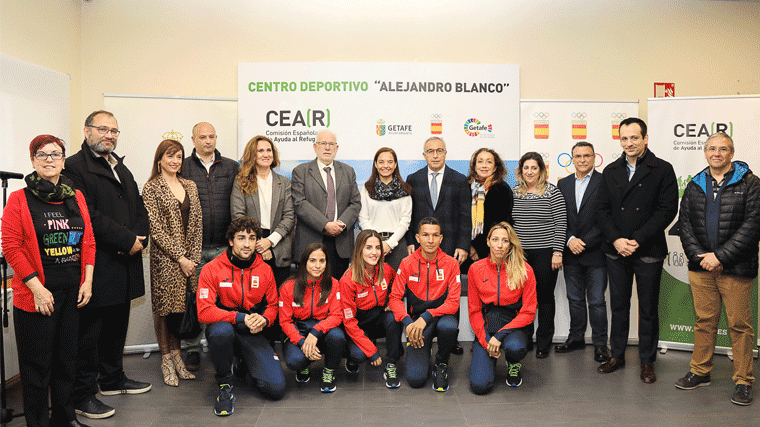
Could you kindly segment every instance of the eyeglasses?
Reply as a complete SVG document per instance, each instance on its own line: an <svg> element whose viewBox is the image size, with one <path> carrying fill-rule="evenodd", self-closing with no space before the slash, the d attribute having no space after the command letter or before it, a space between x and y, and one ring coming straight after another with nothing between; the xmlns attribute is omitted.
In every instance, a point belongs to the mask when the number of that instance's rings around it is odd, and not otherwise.
<svg viewBox="0 0 760 427"><path fill-rule="evenodd" d="M328 147L326 146L333 147L337 146L336 142L319 141L315 143L323 147Z"/></svg>
<svg viewBox="0 0 760 427"><path fill-rule="evenodd" d="M86 125L86 127L93 128L97 130L99 134L103 135L107 135L109 132L115 136L117 136L120 134L120 130L116 129L112 129L105 126L102 126L98 127L90 125Z"/></svg>
<svg viewBox="0 0 760 427"><path fill-rule="evenodd" d="M46 161L48 157L55 161L59 161L63 159L65 155L61 152L57 151L51 153L47 153L39 151L34 154L34 158L37 160L42 161Z"/></svg>
<svg viewBox="0 0 760 427"><path fill-rule="evenodd" d="M432 155L436 154L441 155L445 153L446 153L446 149L440 148L438 149L429 149L424 151L424 153L428 155Z"/></svg>
<svg viewBox="0 0 760 427"><path fill-rule="evenodd" d="M721 146L723 147L710 146L705 149L706 152L711 153L718 151L722 154L726 154L730 152L730 151L729 147Z"/></svg>

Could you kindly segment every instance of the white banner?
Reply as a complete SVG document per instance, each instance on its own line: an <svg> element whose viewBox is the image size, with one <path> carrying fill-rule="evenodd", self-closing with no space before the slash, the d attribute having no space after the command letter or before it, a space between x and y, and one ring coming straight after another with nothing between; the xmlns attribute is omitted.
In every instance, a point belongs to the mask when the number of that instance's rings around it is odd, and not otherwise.
<svg viewBox="0 0 760 427"><path fill-rule="evenodd" d="M484 64L362 63L240 63L238 70L238 91L239 145L241 154L247 140L260 133L276 142L283 164L281 168L287 173L299 163L315 158L312 144L320 129L328 129L336 134L340 148L336 158L353 166L361 185L371 172L371 161L378 148L385 146L393 148L398 154L403 178L423 166L422 143L431 136L441 136L447 143L449 166L466 174L470 157L477 148L485 146L497 149L504 159L517 158L519 151L517 137L519 130L519 67L515 65Z"/></svg>
<svg viewBox="0 0 760 427"><path fill-rule="evenodd" d="M691 178L708 166L702 149L710 134L720 131L727 133L734 140L735 148L734 160L745 161L756 174L760 169L760 95L690 98L652 98L648 100L649 122L649 146L656 155L668 161L673 165L679 184L679 199ZM694 308L688 278L688 268L679 237L672 232L667 235L669 253L662 279L660 303L660 341L684 344L693 344ZM724 314L718 326L718 343L724 353L731 346ZM757 287L753 286L753 313L755 320L752 325L757 326ZM674 223L667 230L672 231Z"/></svg>
<svg viewBox="0 0 760 427"><path fill-rule="evenodd" d="M594 145L596 156L595 168L601 172L605 166L615 160L622 151L619 141L618 125L625 117L638 117L638 101L596 101L574 100L521 100L521 154L532 150L541 153L548 168L551 182L556 184L557 180L575 172L571 157L571 148L576 142L586 141Z"/></svg>

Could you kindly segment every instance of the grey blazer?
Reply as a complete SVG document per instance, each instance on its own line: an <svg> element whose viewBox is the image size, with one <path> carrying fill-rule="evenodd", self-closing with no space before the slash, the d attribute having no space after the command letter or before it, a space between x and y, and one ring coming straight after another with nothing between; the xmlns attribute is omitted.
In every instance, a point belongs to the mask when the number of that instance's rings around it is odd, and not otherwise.
<svg viewBox="0 0 760 427"><path fill-rule="evenodd" d="M293 238L291 233L295 223L295 217L291 193L291 184L289 179L271 170L272 176L272 203L270 216L272 229L269 231L276 232L283 236L282 240L272 249L276 260L275 264L279 267L289 267L291 263ZM259 197L258 193L244 195L236 180L231 195L231 216L233 220L242 216L249 216L260 221L261 215Z"/></svg>
<svg viewBox="0 0 760 427"><path fill-rule="evenodd" d="M330 220L325 215L327 192L318 168L318 159L309 162L300 164L292 170L292 185L293 203L298 219L296 227L296 236L294 256L299 260L303 250L311 243L322 241L324 227ZM346 225L346 229L336 237L336 248L339 256L343 258L351 258L354 242L354 229L361 207L361 197L357 186L355 172L353 168L341 162L334 161L336 184L337 219L341 221Z"/></svg>

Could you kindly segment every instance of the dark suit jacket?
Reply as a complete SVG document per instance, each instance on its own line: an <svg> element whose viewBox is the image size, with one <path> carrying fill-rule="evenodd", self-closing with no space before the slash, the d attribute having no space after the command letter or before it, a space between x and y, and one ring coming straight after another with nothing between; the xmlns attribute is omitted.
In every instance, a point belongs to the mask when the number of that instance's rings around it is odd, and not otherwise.
<svg viewBox="0 0 760 427"><path fill-rule="evenodd" d="M88 306L101 307L124 303L145 294L142 256L141 252L131 256L127 255L138 235L149 236L149 222L147 212L133 176L123 163L122 159L112 154L118 161L116 168L119 180L115 179L112 171L106 160L99 156L94 155L87 144L83 143L80 151L67 159L62 173L73 181L76 188L80 190L85 196L90 214L96 243L96 259L94 269L92 298ZM148 238L142 244L147 247Z"/></svg>
<svg viewBox="0 0 760 427"><path fill-rule="evenodd" d="M567 229L566 240L572 236L579 238L586 244L585 250L579 255L574 255L566 245L564 249L563 263L571 265L600 266L605 264L604 256L602 250L603 236L601 231L595 224L596 205L600 185L602 181L602 174L592 169L589 181L580 206L580 211L576 208L575 185L575 174L570 175L558 181L558 187L565 200L567 216Z"/></svg>
<svg viewBox="0 0 760 427"><path fill-rule="evenodd" d="M481 259L489 256L490 250L487 244L487 236L492 226L500 222L505 221L513 225L512 211L514 200L512 190L504 181L493 184L487 193L484 202L484 222L483 233L479 234L476 238L472 240L472 244Z"/></svg>
<svg viewBox="0 0 760 427"><path fill-rule="evenodd" d="M324 227L330 220L325 215L325 211L327 199L327 191L319 170L318 159L298 165L293 169L291 184L294 210L298 219L296 227L294 257L299 260L302 252L310 243L322 242ZM337 212L337 219L343 222L346 226L343 232L336 237L336 247L340 258L351 258L354 244L354 229L361 207L361 197L357 186L355 172L351 167L341 162L333 161L335 177Z"/></svg>
<svg viewBox="0 0 760 427"><path fill-rule="evenodd" d="M604 251L611 254L618 254L613 245L615 239L624 238L636 240L639 246L633 256L665 257L668 251L664 230L675 217L678 210L678 185L672 164L656 157L648 148L645 154L638 162L635 173L629 183L625 154L604 169L597 207L597 223L607 239L603 247Z"/></svg>
<svg viewBox="0 0 760 427"><path fill-rule="evenodd" d="M427 176L428 167L426 166L407 177L407 181L413 188L412 198L413 202L412 217L410 226L406 236L407 245L414 244L417 249L419 245L414 237L418 230L419 222L424 218L430 216L435 217L441 224L443 239L440 247L446 254L453 256L457 248L464 249L468 254L471 243L471 231L472 227L471 216L471 195L466 177L446 165L442 182L439 187L439 200L434 211Z"/></svg>

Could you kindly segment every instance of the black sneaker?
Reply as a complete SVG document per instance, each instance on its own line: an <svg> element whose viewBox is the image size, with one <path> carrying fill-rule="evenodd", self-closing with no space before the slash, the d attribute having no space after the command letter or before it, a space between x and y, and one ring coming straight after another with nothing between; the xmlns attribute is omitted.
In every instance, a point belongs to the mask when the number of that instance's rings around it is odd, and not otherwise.
<svg viewBox="0 0 760 427"><path fill-rule="evenodd" d="M345 368L348 373L350 374L354 374L358 373L359 369L359 364L348 360L346 360Z"/></svg>
<svg viewBox="0 0 760 427"><path fill-rule="evenodd" d="M188 352L185 361L185 366L188 371L196 371L200 369L201 361L199 351Z"/></svg>
<svg viewBox="0 0 760 427"><path fill-rule="evenodd" d="M310 379L310 375L309 370L310 369L306 368L302 370L297 372L296 373L296 381L300 383L305 383L309 381Z"/></svg>
<svg viewBox="0 0 760 427"><path fill-rule="evenodd" d="M694 389L701 386L709 386L711 383L711 379L710 375L703 376L697 375L689 371L683 378L678 379L675 385L678 389L689 390Z"/></svg>
<svg viewBox="0 0 760 427"><path fill-rule="evenodd" d="M330 393L336 391L336 382L334 373L334 369L323 368L321 390L324 393Z"/></svg>
<svg viewBox="0 0 760 427"><path fill-rule="evenodd" d="M510 387L518 387L522 384L521 365L520 363L508 363L508 375L506 380L506 384Z"/></svg>
<svg viewBox="0 0 760 427"><path fill-rule="evenodd" d="M387 363L383 374L384 380L385 378L386 387L391 388L400 388L400 382L397 376L397 369L395 364Z"/></svg>
<svg viewBox="0 0 760 427"><path fill-rule="evenodd" d="M738 405L746 406L752 404L753 400L752 386L744 384L737 384L735 387L735 391L731 399L731 402Z"/></svg>
<svg viewBox="0 0 760 427"><path fill-rule="evenodd" d="M116 412L114 408L107 405L102 402L94 396L92 396L80 404L76 406L75 413L92 419L101 419L113 416Z"/></svg>
<svg viewBox="0 0 760 427"><path fill-rule="evenodd" d="M440 392L446 392L449 388L447 369L447 365L445 363L441 363L436 365L433 372L433 390Z"/></svg>
<svg viewBox="0 0 760 427"><path fill-rule="evenodd" d="M233 403L235 402L235 398L232 391L233 387L227 383L220 385L219 395L216 400L214 407L214 411L217 416L226 416L231 415L234 411Z"/></svg>
<svg viewBox="0 0 760 427"><path fill-rule="evenodd" d="M151 384L146 382L142 382L130 379L125 379L123 383L116 387L106 387L100 386L100 390L101 394L108 396L108 395L129 394L139 394L147 392L151 390L152 386Z"/></svg>

